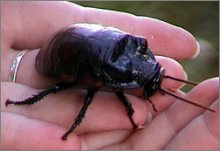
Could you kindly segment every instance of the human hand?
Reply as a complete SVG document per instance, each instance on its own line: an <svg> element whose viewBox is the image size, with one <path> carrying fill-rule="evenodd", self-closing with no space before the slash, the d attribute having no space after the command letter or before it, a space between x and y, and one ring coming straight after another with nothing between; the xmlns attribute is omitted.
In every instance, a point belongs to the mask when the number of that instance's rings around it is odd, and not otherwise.
<svg viewBox="0 0 220 151"><path fill-rule="evenodd" d="M162 111L157 114L153 114L152 121L146 125L144 129L134 132L128 133L131 134L127 137L124 137L123 141L112 145L106 146L102 149L113 150L126 150L130 149L141 150L163 150L161 149L170 150L215 150L219 149L219 140L218 136L219 132L218 128L219 110L219 78L213 78L202 82L191 90L188 94L182 95L183 98L190 98L190 100L196 100L203 104L210 105L210 108L215 109L216 113L208 112L196 107L189 104L184 103L178 100L170 105L169 107L165 105L166 107L162 109ZM156 95L152 97L152 101L158 101L159 106L163 106L159 102L168 102L174 99L169 96L162 96ZM125 132L121 131L122 132L117 132L118 137L123 136ZM178 92L180 96L182 93Z"/></svg>
<svg viewBox="0 0 220 151"><path fill-rule="evenodd" d="M44 100L32 106L26 106L20 107L16 106L12 106L5 108L5 101L9 98L13 100L21 100L37 93L40 89L45 88L56 82L56 79L50 79L43 77L37 73L34 67L34 59L39 50L38 50L51 35L62 27L75 23L81 22L94 23L101 23L104 25L111 25L134 34L141 35L147 38L150 46L154 53L178 59L183 59L191 57L196 54L197 46L195 39L187 32L181 29L160 21L149 18L139 17L132 16L128 14L84 8L73 4L61 2L3 2L2 9L2 54L1 58L2 80L1 102L2 120L2 132L1 136L3 149L99 149L110 145L114 146L129 136L131 126L123 108L116 97L112 93L101 92L96 95L93 103L89 109L81 125L68 137L68 141L63 142L59 139L72 123L74 118L74 115L78 113L79 109L82 104L81 100L84 95L83 91L77 90L68 90L64 92L46 97ZM128 95L129 100L131 101L135 111L134 118L137 124L141 125L145 123L151 106L134 96ZM17 77L17 83L8 83L8 75L11 64L18 51L23 49L36 49L26 54L20 64ZM166 70L167 74L180 78L185 78L184 72L180 65L172 59L163 57L157 57L157 59ZM158 99L153 99L158 109L162 111L168 108L174 99L167 96L154 95ZM164 80L163 86L168 89L176 89L180 87L179 83ZM10 94L13 89L13 95ZM165 100L160 102L161 98ZM6 10L14 10L9 12ZM17 50L9 50L12 48ZM167 101L164 97L168 97Z"/></svg>

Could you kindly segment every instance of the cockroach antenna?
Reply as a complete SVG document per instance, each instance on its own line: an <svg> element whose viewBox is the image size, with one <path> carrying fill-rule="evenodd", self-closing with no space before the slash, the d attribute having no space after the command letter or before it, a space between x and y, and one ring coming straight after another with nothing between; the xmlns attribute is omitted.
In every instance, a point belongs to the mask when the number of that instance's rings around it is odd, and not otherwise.
<svg viewBox="0 0 220 151"><path fill-rule="evenodd" d="M207 110L213 112L215 112L215 110L209 108L194 102L188 100L180 97L171 92L168 92L170 91L164 89L161 87L160 86L159 91L165 94L167 94L174 97L175 98L179 99L180 100L188 103L193 105ZM197 83L192 81L188 81L186 80L180 79L167 75L165 75L164 78L165 78L181 82L186 83L191 85L195 85L193 86L197 85Z"/></svg>
<svg viewBox="0 0 220 151"><path fill-rule="evenodd" d="M196 86L197 85L199 84L197 83L192 81L188 81L186 80L180 79L167 75L165 75L164 78L169 79L170 79L181 82L185 83Z"/></svg>

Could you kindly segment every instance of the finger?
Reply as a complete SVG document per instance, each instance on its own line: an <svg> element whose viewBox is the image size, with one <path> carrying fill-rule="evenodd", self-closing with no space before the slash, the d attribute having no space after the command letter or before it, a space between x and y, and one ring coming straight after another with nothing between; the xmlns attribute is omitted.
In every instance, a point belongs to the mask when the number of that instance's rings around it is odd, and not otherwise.
<svg viewBox="0 0 220 151"><path fill-rule="evenodd" d="M165 148L165 149L170 150L170 149L181 150L208 150L215 150L219 149L218 127L218 114L213 114L209 112L205 112L205 113L201 115L192 121L177 134ZM217 100L211 107L215 108L216 111L219 112L219 103Z"/></svg>
<svg viewBox="0 0 220 151"><path fill-rule="evenodd" d="M2 82L2 89L1 93L2 99L1 106L3 111L6 111L24 115L30 117L64 126L67 128L71 125L76 115L78 114L82 104L83 97L85 96L85 92L78 90L71 89L64 92L61 92L56 94L52 94L46 97L39 102L31 106L12 106L5 107L5 102L8 98L14 101L20 101L25 99L33 95L38 93L40 91L22 85L11 83ZM111 93L103 92L99 92L96 96L86 115L86 117L83 121L79 128L76 129L78 133L81 133L97 131L101 131L120 128L125 129L131 128L131 124L128 119L127 115L123 106L115 95ZM146 108L145 102L142 100L130 95L126 95L129 101L131 101L133 107L135 111L133 117L137 125L142 125L146 122L150 122L152 118L156 115L156 112L152 111L152 106L148 103ZM156 106L158 111L162 111L168 107L174 100L172 97L170 101L164 101L163 99L171 96L160 97L156 96ZM13 95L11 95L11 91L8 90L13 90ZM99 118L96 116L99 115Z"/></svg>
<svg viewBox="0 0 220 151"><path fill-rule="evenodd" d="M19 49L33 49L40 48L47 39L55 32L61 28L68 25L81 21L81 17L80 11L81 7L68 2L51 2L46 2L3 2L2 7L2 17L4 30L3 34L5 35L4 39L7 39L7 43L14 48ZM8 10L14 10L9 12Z"/></svg>
<svg viewBox="0 0 220 151"><path fill-rule="evenodd" d="M173 77L175 77L181 79L187 79L187 76L184 70L183 71L183 67L179 64L181 63L179 63L173 59L165 57L159 56L156 57L156 58L161 65L165 70L165 75L169 75ZM176 81L168 79L164 79L162 84L162 88L163 87L167 89L177 89L183 86L185 84L177 81Z"/></svg>
<svg viewBox="0 0 220 151"><path fill-rule="evenodd" d="M112 11L90 8L86 8L83 15L85 22L93 23L97 23L105 25L109 25L117 27L133 34L138 35L145 37L148 41L149 46L152 51L156 54L164 55L170 57L178 59L182 59L192 57L196 55L199 51L199 46L194 37L190 33L183 29L159 20L147 17L138 17L130 14Z"/></svg>
<svg viewBox="0 0 220 151"><path fill-rule="evenodd" d="M61 150L72 149L77 150L81 149L81 145L79 139L75 136L77 135L71 135L68 140L69 141L62 141L60 138L64 132L64 128L61 127L53 124L33 119L27 118L23 116L18 115L11 113L2 112L1 117L1 133L1 144L2 149L7 150L5 149L16 150L31 150L35 149L38 150L47 149L52 150L57 149Z"/></svg>
<svg viewBox="0 0 220 151"><path fill-rule="evenodd" d="M3 111L11 112L27 116L36 119L52 123L59 125L68 129L73 122L77 114L78 114L83 103L83 99L87 92L81 90L71 89L65 91L50 95L41 100L40 102L30 106L18 106L10 105L7 107L5 107L5 101L8 99L15 101L20 101L25 99L37 93L38 91L30 88L23 85L3 82L2 87L1 95L2 99L1 103L1 107ZM98 92L95 96L93 100L86 113L86 115L82 122L75 132L78 134L89 132L104 131L108 130L121 129L131 129L132 126L127 116L126 110L122 104L114 94L105 92ZM127 96L132 104L134 111L133 119L137 125L143 125L147 119L147 111L143 101L133 96ZM11 95L11 91L8 90L13 90L13 95Z"/></svg>
<svg viewBox="0 0 220 151"><path fill-rule="evenodd" d="M203 110L194 106L178 101L177 101L166 111L162 114L158 115L154 120L146 129L146 133L143 134L147 134L149 135L145 136L144 137L142 133L143 138L139 137L140 138L139 143L141 144L140 140L148 140L147 142L143 142L142 147L145 146L149 148L150 149L157 149L161 148L182 128L190 121L198 115L203 112ZM218 78L213 78L215 79L210 79L200 84L196 87L188 94L187 99L188 97L194 100L200 100L200 104L210 104L215 101L218 97L218 93L219 87ZM128 141L130 142L134 142L135 137ZM158 131L155 129L160 129L160 133L155 133ZM206 90L209 90L213 93L211 93ZM155 144L154 140L157 139L157 140ZM136 134L137 137L140 134ZM137 146L137 143L133 145ZM201 94L202 91L202 96ZM157 138L162 138L160 139Z"/></svg>
<svg viewBox="0 0 220 151"><path fill-rule="evenodd" d="M51 82L49 79L38 76L36 70L32 70L31 66L34 65L34 59L32 59L36 54L38 50L34 50L26 54L24 60L26 60L31 63L29 63L21 62L20 67L18 71L17 81L20 83L24 83L25 85L29 85L32 87L42 88L43 87L47 87L53 83L55 81ZM173 60L169 58L161 57L157 57L158 61L159 59L160 64L166 68L166 73L169 75L183 79L184 73L182 68L178 63ZM162 111L166 109L175 99L166 95L167 96L162 96L159 94L152 97L152 101L153 101L158 111ZM168 80L163 83L165 88L170 89L176 89L181 86L181 83L177 82L173 82ZM152 112L147 115L151 116L151 113L153 117L158 114L153 109L150 103L147 103L147 105L148 111ZM143 91L144 90L138 90L138 92L136 91L137 92L126 91L129 93L134 94L138 96L142 95ZM38 92L31 92L31 94L26 94L27 97L37 93ZM30 68L29 73L24 71ZM19 73L28 73L20 76L21 74ZM164 101L164 99L168 100L170 101ZM15 100L19 100L17 97ZM23 90L26 91L28 90Z"/></svg>
<svg viewBox="0 0 220 151"><path fill-rule="evenodd" d="M176 134L179 130L180 130L190 121L197 116L203 112L203 110L194 106L189 106L191 105L178 101L180 102L176 101L167 111L165 111L157 116L146 128L140 131L138 131L133 135L126 141L120 144L115 144L118 146L116 147L121 147L125 146L130 147L134 149L160 149L164 147ZM218 78L214 78L203 82L193 89L187 96L193 100L200 100L201 105L202 104L210 104L214 102L218 97L219 83L218 84L219 79Z"/></svg>
<svg viewBox="0 0 220 151"><path fill-rule="evenodd" d="M23 56L21 61L20 61L16 76L16 83L21 83L28 86L38 89L45 88L52 85L52 84L57 83L58 80L54 78L48 78L39 74L36 70L35 67L35 58L37 54L39 51L39 49L34 49L36 50L29 51ZM3 61L5 63L3 67L2 68L3 72L0 74L3 74L2 79L3 77L2 81L8 81L9 77L9 70L13 60L16 56L18 52L16 51L12 51L12 52L8 58ZM9 60L11 61L6 61Z"/></svg>
<svg viewBox="0 0 220 151"><path fill-rule="evenodd" d="M192 89L189 93L182 97L194 102L195 102L204 106L208 106L207 107L215 101L219 96L219 78L212 78L207 80L206 80L201 83ZM173 125L173 127L176 127L175 131L177 131L181 129L184 126L191 120L197 116L205 111L205 110L187 103L183 102L179 100L180 101L177 101L171 106L167 112L167 115ZM185 112L188 110L190 112ZM217 114L215 113L211 112L213 113L211 114Z"/></svg>
<svg viewBox="0 0 220 151"><path fill-rule="evenodd" d="M73 24L77 20L77 16L81 16L76 14L81 7L70 3L64 2L3 2L1 6L2 24L2 36L3 34L2 44L1 49L2 47L1 64L2 64L1 73L2 78L1 79L5 81L8 80L9 70L13 60L17 52L12 51L10 48L13 48L17 50L28 49L28 50L33 49L40 48L47 39L55 32L61 28L68 25ZM28 70L26 68L26 73ZM14 11L7 11L12 10Z"/></svg>
<svg viewBox="0 0 220 151"><path fill-rule="evenodd" d="M107 131L103 132L91 133L83 135L80 135L79 137L81 141L82 146L82 150L99 150L106 149L106 146L111 146L113 144L118 143L122 141L126 138L131 134L131 130L116 130L112 131ZM116 149L118 150L117 147Z"/></svg>
<svg viewBox="0 0 220 151"><path fill-rule="evenodd" d="M198 50L197 44L195 38L191 34L186 31L182 29L161 21L155 19L144 17L138 17L130 14L113 11L104 10L91 8L85 8L71 3L63 2L28 2L22 3L4 3L2 4L7 7L2 7L3 20L9 20L6 16L11 16L15 18L14 20L10 18L9 26L14 28L6 28L9 30L13 29L9 35L14 47L21 49L29 49L38 48L42 46L43 42L47 40L53 33L62 27L78 22L95 23L114 26L134 34L143 36L147 38L149 42L150 48L157 54L165 55L176 58L181 59L191 57L196 54ZM20 25L15 28L14 26L17 23ZM10 12L6 10L15 10Z"/></svg>
<svg viewBox="0 0 220 151"><path fill-rule="evenodd" d="M41 2L34 2L30 3L29 2L25 3L4 3L4 5L8 7L3 7L3 16L4 20L7 20L6 16L8 16L8 12L4 8L13 8L19 12L15 15L11 15L14 17L19 14L22 16L24 15L23 20L15 19L10 19L7 23L7 21L3 22L9 24L13 27L4 29L9 31L4 32L10 37L5 39L12 39L7 41L8 45L12 46L17 49L29 49L41 47L44 41L46 41L54 32L58 30L62 27L68 25L66 24L71 24L78 21L82 22L82 19L77 19L73 17L72 13L78 13L82 15L80 16L88 16L90 11L94 13L98 13L100 16L100 23L107 24L102 18L103 18L101 14L111 15L115 17L123 17L128 18L129 22L125 22L125 25L120 22L120 23L113 20L110 22L112 26L116 26L120 25L120 29L129 29L135 34L141 28L135 27L132 29L128 28L127 25L136 24L136 22L139 24L149 24L154 23L159 25L157 26L164 26L164 31L172 31L173 28L178 31L179 30L189 36L189 33L173 27L173 26L163 22L154 20L149 18L145 18L137 19L138 18L128 14L116 12L99 10L97 9L84 9L80 6L69 3L57 2L47 2L49 7L44 7ZM3 71L3 79L7 81L9 70L13 57L7 57L7 59L3 59L4 68ZM170 49L170 47L175 45L180 46L175 44L176 36L174 41L167 49L165 44L161 47L164 47L160 49L163 53L169 50L177 50L175 51L171 51L175 54L171 57L175 57L177 52L178 52L177 48ZM34 14L30 15L29 11L33 6L33 10L38 10L39 13ZM16 23L9 21L15 21L19 22L20 26L13 30L12 29ZM184 45L180 47L182 48L186 46L181 38L188 37L183 34L180 39L182 45ZM184 58L184 51L180 50L182 58ZM54 24L55 20L61 20L65 20ZM47 25L51 28L46 28L41 25ZM86 17L87 19L83 17L85 21L91 17ZM161 36L161 39L166 39L166 37ZM143 33L144 29L138 32ZM156 43L160 46L160 41ZM188 47L186 50L192 51ZM178 35L175 31L174 36ZM9 32L13 32L13 34L8 34ZM172 37L172 34L166 34ZM169 26L170 30L166 30ZM2 47L6 49L10 47ZM57 11L59 10L65 10L63 11ZM26 71L30 71L28 68ZM9 56L15 56L15 52L14 55ZM35 13L35 11L32 12ZM16 17L19 18L19 16ZM166 44L168 43L164 42ZM12 53L12 51L9 52Z"/></svg>
<svg viewBox="0 0 220 151"><path fill-rule="evenodd" d="M16 78L16 82L19 83L35 88L39 89L40 88L46 88L57 82L57 79L46 78L38 73L35 68L35 58L39 50L40 49L36 49L28 52L24 55L19 65L19 66ZM167 75L170 75L174 77L182 79L186 79L186 76L183 69L179 63L174 60L170 58L162 57L157 56L156 58L165 70ZM170 80L165 79L162 85L164 87L168 89L176 89L181 87L182 83ZM10 68L11 65L8 61L8 66L7 64L3 66L3 70L6 71L3 75L3 81L8 81L8 79L9 71L6 70ZM16 54L16 53L12 53L14 54L10 56L11 63Z"/></svg>
<svg viewBox="0 0 220 151"><path fill-rule="evenodd" d="M24 60L28 60L26 61L30 63L22 62L21 61L20 67L18 71L17 77L17 81L26 85L30 85L32 87L40 88L44 87L48 87L55 81L39 76L36 71L31 68L31 66L34 66L33 56L34 58L38 50L34 50L26 54ZM181 66L175 61L169 58L161 57L157 57L157 58L162 66L165 68L167 74L179 78L184 79L184 72ZM159 98L161 97L155 97L158 99L154 99L154 96L152 99L155 103L158 109L161 111L171 104L172 101L164 101ZM173 81L168 80L164 80L163 86L168 89L176 89L180 87L181 85L181 83ZM129 93L135 94L138 96L142 95L143 91L144 90L138 90L139 92L135 91L137 92L126 91ZM24 71L28 69L30 69L28 73ZM150 110L152 109L151 104L149 108ZM26 73L28 74L23 74L21 77L21 73ZM35 92L31 93L34 94L34 93ZM166 100L171 100L169 99L168 99ZM157 100L159 100L158 101L154 101ZM160 103L158 104L157 102L158 102Z"/></svg>

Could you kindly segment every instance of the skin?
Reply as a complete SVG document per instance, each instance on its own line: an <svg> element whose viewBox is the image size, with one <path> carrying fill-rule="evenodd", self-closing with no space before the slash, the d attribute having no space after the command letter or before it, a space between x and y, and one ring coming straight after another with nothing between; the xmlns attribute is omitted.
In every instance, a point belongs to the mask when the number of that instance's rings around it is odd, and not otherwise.
<svg viewBox="0 0 220 151"><path fill-rule="evenodd" d="M181 102L170 96L166 95L162 95L158 93L151 98L159 111L158 113L153 112L152 107L149 103L136 96L142 90L130 91L126 95L131 102L135 111L133 117L138 125L143 125L145 129L140 129L133 131L124 109L114 94L110 92L98 92L89 108L85 118L79 127L69 136L67 141L62 141L60 138L73 122L74 117L79 111L85 91L69 89L59 93L50 95L40 102L32 106L12 106L5 107L5 101L9 98L12 100L22 100L57 82L57 80L45 78L38 74L34 67L34 59L40 48L47 39L55 32L61 28L68 25L81 22L90 23L96 23L114 26L134 34L144 36L148 40L150 49L157 55L162 55L168 57L157 57L157 59L166 70L166 74L181 78L187 78L181 66L171 58L178 59L183 59L195 57L199 50L195 39L191 34L184 30L159 20L145 17L137 17L126 13L90 8L86 8L66 2L1 2L1 13L2 17L1 24L1 51L2 49L1 59L1 149L109 149L152 149L204 149L208 150L213 149L219 149L218 136L218 102L219 78L213 78L202 82L191 90L189 93L185 94L176 89L181 88L181 83L168 80L164 80L162 86L167 89L174 91L178 95L193 100L216 110L216 113L212 113L188 104ZM16 83L7 82L9 71L12 61L18 52L24 49L33 50L26 53L20 64Z"/></svg>

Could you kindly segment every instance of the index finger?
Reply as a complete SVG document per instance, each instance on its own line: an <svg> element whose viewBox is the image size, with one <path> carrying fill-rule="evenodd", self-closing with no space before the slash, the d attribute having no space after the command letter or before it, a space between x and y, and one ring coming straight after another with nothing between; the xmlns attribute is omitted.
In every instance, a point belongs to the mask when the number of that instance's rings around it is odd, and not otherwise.
<svg viewBox="0 0 220 151"><path fill-rule="evenodd" d="M2 7L3 18L15 12L7 12L8 9L18 12L11 16L17 19L10 19L9 22L12 28L7 28L10 30L7 32L2 32L5 33L11 32L8 35L12 46L18 49L30 49L37 48L41 47L44 42L55 32L61 28L68 25L81 22L86 23L96 23L101 24L106 26L108 25L117 27L123 30L133 34L138 35L145 37L148 41L150 49L156 54L168 56L173 58L180 59L188 58L194 56L197 52L197 43L194 37L188 32L182 29L169 24L162 21L151 18L145 17L141 17L135 16L131 14L113 11L99 9L89 8L82 7L78 5L66 2L23 2L13 3L11 2L7 3L8 7ZM14 25L20 25L15 27Z"/></svg>

